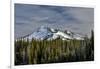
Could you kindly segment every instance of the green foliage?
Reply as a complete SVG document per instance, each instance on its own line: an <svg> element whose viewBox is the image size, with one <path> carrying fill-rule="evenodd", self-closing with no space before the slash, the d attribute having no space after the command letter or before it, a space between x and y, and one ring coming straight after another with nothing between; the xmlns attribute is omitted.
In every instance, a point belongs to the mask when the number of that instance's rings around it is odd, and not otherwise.
<svg viewBox="0 0 100 69"><path fill-rule="evenodd" d="M48 40L39 41L32 39L30 42L29 39L25 40L22 39L15 41L15 65L19 65L32 64L38 64L51 63L66 62L84 61L89 60L89 61L94 59L94 37L93 32L92 30L92 35L90 39L86 37L85 36L85 40L74 40L76 39L70 40L63 40L59 39L47 41Z"/></svg>

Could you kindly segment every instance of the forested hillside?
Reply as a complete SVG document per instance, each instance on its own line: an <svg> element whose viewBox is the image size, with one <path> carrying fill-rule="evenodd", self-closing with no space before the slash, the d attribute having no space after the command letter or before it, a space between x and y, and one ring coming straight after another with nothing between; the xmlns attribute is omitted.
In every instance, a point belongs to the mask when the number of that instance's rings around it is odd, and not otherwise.
<svg viewBox="0 0 100 69"><path fill-rule="evenodd" d="M33 39L30 41L29 39L25 40L22 38L19 40L15 41L15 65L19 65L34 64L38 64L53 63L66 62L70 62L85 61L90 61L94 60L94 33L95 32L91 31L91 38L85 37L84 36L84 40L78 40L74 39L70 40L63 40L59 38L54 40L37 40Z"/></svg>

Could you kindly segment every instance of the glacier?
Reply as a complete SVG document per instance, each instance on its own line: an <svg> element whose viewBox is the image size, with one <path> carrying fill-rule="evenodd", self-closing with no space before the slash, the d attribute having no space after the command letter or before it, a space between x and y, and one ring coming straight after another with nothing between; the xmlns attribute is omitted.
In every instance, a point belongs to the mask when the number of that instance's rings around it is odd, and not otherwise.
<svg viewBox="0 0 100 69"><path fill-rule="evenodd" d="M43 26L42 26L39 28L34 32L28 35L23 38L25 41L26 39L33 40L31 39L40 40L54 40L58 38L62 39L63 40L77 39L78 40L84 40L84 38L80 35L67 30L66 31L58 30L60 29L55 29Z"/></svg>

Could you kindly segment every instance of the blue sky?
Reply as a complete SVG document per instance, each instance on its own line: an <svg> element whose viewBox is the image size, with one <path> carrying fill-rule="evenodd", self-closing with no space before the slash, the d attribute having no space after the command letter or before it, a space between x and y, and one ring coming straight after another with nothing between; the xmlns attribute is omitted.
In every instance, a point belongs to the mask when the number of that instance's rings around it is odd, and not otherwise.
<svg viewBox="0 0 100 69"><path fill-rule="evenodd" d="M40 5L24 4L15 4L15 38L21 37L33 32L34 31L41 26L48 26L52 28L58 28L64 30L69 30L74 32L79 33L83 35L89 35L90 37L90 32L92 28L93 30L94 22L94 10L93 8L89 8L75 7L59 6L54 6Z"/></svg>

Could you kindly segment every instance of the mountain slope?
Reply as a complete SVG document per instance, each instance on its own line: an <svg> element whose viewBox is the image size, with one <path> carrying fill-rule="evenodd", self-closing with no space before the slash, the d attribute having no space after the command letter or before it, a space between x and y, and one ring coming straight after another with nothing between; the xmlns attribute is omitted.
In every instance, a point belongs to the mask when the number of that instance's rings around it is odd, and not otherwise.
<svg viewBox="0 0 100 69"><path fill-rule="evenodd" d="M67 31L63 31L56 29L54 29L47 27L42 26L38 29L36 29L38 30L29 35L24 37L24 39L26 39L33 40L31 39L40 40L53 40L59 38L63 40L68 40L72 39L83 40L83 38L78 34L76 34L72 32L65 30Z"/></svg>

